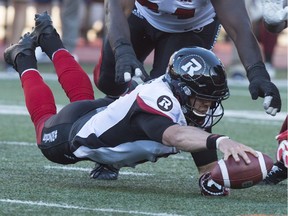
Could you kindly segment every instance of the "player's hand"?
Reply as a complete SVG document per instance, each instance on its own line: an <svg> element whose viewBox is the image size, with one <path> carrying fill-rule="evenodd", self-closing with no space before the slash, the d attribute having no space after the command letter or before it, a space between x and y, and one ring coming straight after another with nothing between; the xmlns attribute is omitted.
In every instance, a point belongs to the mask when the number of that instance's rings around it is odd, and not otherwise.
<svg viewBox="0 0 288 216"><path fill-rule="evenodd" d="M121 84L128 82L130 82L133 76L140 77L144 82L148 76L144 68L142 63L137 59L134 51L131 45L125 44L122 45L118 46L115 50L115 59L116 63L115 68L116 73L115 76L115 82Z"/></svg>
<svg viewBox="0 0 288 216"><path fill-rule="evenodd" d="M246 152L248 152L252 154L256 157L258 157L258 155L256 151L250 147L240 143L231 139L224 139L222 140L221 140L218 146L218 148L223 154L223 159L226 160L231 156L233 157L236 162L238 162L240 161L240 157L244 160L246 164L249 164L251 162Z"/></svg>
<svg viewBox="0 0 288 216"><path fill-rule="evenodd" d="M288 168L288 137L288 129L277 136L276 139L278 140L279 144L277 151L277 161L283 161L284 165Z"/></svg>
<svg viewBox="0 0 288 216"><path fill-rule="evenodd" d="M276 25L288 19L288 6L284 7L283 9L283 6L284 0L262 0L263 8L263 17L266 23L273 25L274 24Z"/></svg>
<svg viewBox="0 0 288 216"><path fill-rule="evenodd" d="M264 99L263 106L266 113L275 116L277 112L281 112L281 100L278 88L275 85L275 84L270 81L270 77L267 71L263 62L260 62L247 69L247 76L250 82L249 89L252 99L255 100L259 97L265 98Z"/></svg>

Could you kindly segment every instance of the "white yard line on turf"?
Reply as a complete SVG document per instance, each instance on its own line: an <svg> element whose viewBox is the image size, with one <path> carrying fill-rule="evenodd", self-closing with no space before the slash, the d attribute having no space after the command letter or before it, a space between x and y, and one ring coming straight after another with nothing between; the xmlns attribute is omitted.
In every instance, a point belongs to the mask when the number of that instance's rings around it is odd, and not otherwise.
<svg viewBox="0 0 288 216"><path fill-rule="evenodd" d="M55 169L69 171L82 171L89 172L92 170L89 168L74 167L60 166L44 166L45 169ZM120 171L121 176L122 175L126 175L141 176L152 176L155 174L142 173L130 172L126 172Z"/></svg>
<svg viewBox="0 0 288 216"><path fill-rule="evenodd" d="M225 109L224 119L235 118L239 119L258 120L269 120L268 123L272 121L283 121L285 118L287 114L284 112L277 113L276 116L272 116L267 114L263 111L240 110L229 110ZM28 115L28 112L26 107L25 106L15 105L0 105L0 115ZM59 110L64 107L62 105L57 105L57 109Z"/></svg>
<svg viewBox="0 0 288 216"><path fill-rule="evenodd" d="M177 214L159 213L147 212L135 211L123 210L115 209L95 208L91 208L79 206L64 204L50 203L39 201L18 200L8 199L0 199L0 202L14 204L19 204L32 206L36 206L51 207L58 208L71 209L85 211L101 212L120 213L124 213L134 215L140 215L159 216L181 216Z"/></svg>
<svg viewBox="0 0 288 216"><path fill-rule="evenodd" d="M2 141L4 140L0 141L0 144L12 145L27 146L36 146L36 143L23 142L13 141Z"/></svg>
<svg viewBox="0 0 288 216"><path fill-rule="evenodd" d="M18 73L9 73L2 71L0 71L0 80L19 80L19 76ZM229 86L248 86L249 84L248 80L234 80L229 78L227 79L228 85ZM41 75L45 81L46 80L58 81L58 78L56 74L54 73L46 73L41 72ZM272 79L272 81L278 88L282 87L286 87L288 83L287 79ZM93 75L89 74L88 75L91 80L93 80Z"/></svg>

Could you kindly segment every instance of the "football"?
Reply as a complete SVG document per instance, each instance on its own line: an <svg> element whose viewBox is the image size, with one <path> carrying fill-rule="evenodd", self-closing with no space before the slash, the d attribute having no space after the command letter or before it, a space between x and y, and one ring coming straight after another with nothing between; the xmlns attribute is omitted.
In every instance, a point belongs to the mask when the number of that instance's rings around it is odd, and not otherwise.
<svg viewBox="0 0 288 216"><path fill-rule="evenodd" d="M223 159L219 160L217 164L211 172L211 178L217 183L223 186L234 189L241 189L250 187L258 183L264 179L269 171L272 169L273 164L273 160L267 155L257 151L259 156L258 158L247 152L248 157L250 158L251 162L250 164L246 164L244 160L240 156L240 161L237 163L231 155L226 161Z"/></svg>

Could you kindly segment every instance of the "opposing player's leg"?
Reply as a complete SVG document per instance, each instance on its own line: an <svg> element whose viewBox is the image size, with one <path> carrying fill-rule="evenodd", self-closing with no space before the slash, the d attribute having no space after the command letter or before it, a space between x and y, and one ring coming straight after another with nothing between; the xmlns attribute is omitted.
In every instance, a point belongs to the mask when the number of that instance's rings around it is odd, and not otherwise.
<svg viewBox="0 0 288 216"><path fill-rule="evenodd" d="M288 139L287 135L288 115L287 115L283 123L278 136L277 137L278 143L278 151L281 150L280 152L283 154L285 154L283 159L283 155L279 155L277 160L278 160L273 166L271 170L268 174L266 178L263 180L262 184L273 185L277 184L285 180L287 180L287 168L283 160L287 160L286 157L287 153L286 149L287 149L286 144ZM281 142L284 148L280 149L279 148L281 148Z"/></svg>
<svg viewBox="0 0 288 216"><path fill-rule="evenodd" d="M52 21L50 17L47 12L43 12L45 13L35 15L35 26L31 34L35 36L38 44L41 48L53 62L56 72L59 81L67 96L70 100L70 102L82 100L94 99L94 93L92 85L90 80L88 76L71 54L64 48L62 41L59 35L56 30L53 26Z"/></svg>
<svg viewBox="0 0 288 216"><path fill-rule="evenodd" d="M12 65L19 74L23 89L25 98L26 106L30 115L35 127L36 133L37 144L41 143L41 133L44 123L48 118L56 113L56 107L54 97L52 92L48 86L46 85L37 69L37 63L35 55L36 42L34 36L28 33L22 37L18 43L7 48L4 53L5 59L7 63Z"/></svg>
<svg viewBox="0 0 288 216"><path fill-rule="evenodd" d="M262 184L271 185L275 185L287 179L287 167L284 166L283 162L279 161L275 163L274 164L271 170L267 175L267 177L263 180Z"/></svg>
<svg viewBox="0 0 288 216"><path fill-rule="evenodd" d="M156 47L155 47L153 67L150 73L150 78L154 78L158 77L162 75L166 72L166 68L168 64L171 55L176 51L184 47L199 46L208 49L212 49L216 40L218 36L219 29L219 23L216 19L213 22L200 29L182 33L169 34L164 32L158 31L153 34L158 36L155 40L157 41Z"/></svg>

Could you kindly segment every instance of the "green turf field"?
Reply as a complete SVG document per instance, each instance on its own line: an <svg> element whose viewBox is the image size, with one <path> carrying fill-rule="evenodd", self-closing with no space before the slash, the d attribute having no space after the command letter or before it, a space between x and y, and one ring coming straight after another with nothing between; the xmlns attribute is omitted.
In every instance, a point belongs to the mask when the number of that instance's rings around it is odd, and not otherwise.
<svg viewBox="0 0 288 216"><path fill-rule="evenodd" d="M222 216L249 215L253 216L274 215L287 215L287 180L276 186L268 186L258 185L247 189L237 190L232 190L229 197L220 198L202 197L199 192L197 171L189 153L183 153L160 160L156 163L148 163L138 166L134 169L130 168L121 169L118 181L96 181L89 178L89 172L94 164L90 162L81 162L75 165L63 166L47 161L36 146L34 131L29 117L26 113L22 90L18 79L1 79L2 74L0 74L0 157L1 168L0 176L1 180L0 189L0 215L18 216L29 215L49 215L53 216L74 215L115 215L120 216L129 215L170 216L187 215L196 216L217 215ZM277 143L274 139L278 132L287 112L287 83L279 87L282 96L283 106L282 112L274 118L266 115L262 109L262 99L252 102L246 85L230 84L231 96L224 104L228 115L214 128L214 133L225 134L269 155L274 159ZM68 102L57 81L50 79L47 83L51 86L55 94L57 104L63 105ZM95 89L97 96L102 95ZM247 113L247 117L243 117L243 113ZM235 117L238 113L241 117Z"/></svg>

